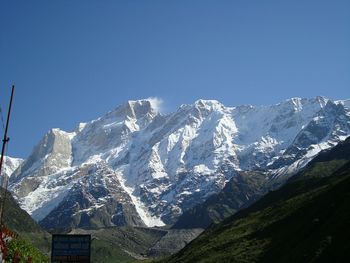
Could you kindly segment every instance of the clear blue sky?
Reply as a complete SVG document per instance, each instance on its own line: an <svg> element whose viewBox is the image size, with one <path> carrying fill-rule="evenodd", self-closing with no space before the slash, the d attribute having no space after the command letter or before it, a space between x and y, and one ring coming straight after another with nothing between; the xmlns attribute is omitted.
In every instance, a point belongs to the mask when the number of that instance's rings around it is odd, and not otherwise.
<svg viewBox="0 0 350 263"><path fill-rule="evenodd" d="M0 101L2 108L7 107L7 98L12 81L16 86L13 117L10 132L9 155L26 157L45 132L54 126L70 131L79 122L94 119L130 99L158 97L163 99L166 110L173 111L182 103L191 103L200 98L218 100L228 106L243 104L272 104L291 97L311 97L322 95L335 99L350 98L350 1L294 0L289 1L249 0L236 1L204 0L139 0L58 0L54 1L40 0L0 0Z"/></svg>

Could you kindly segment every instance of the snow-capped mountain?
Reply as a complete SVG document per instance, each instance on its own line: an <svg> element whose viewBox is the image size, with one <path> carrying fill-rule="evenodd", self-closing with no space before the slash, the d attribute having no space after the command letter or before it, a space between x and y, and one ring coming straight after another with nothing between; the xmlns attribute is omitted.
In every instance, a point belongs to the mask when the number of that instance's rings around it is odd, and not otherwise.
<svg viewBox="0 0 350 263"><path fill-rule="evenodd" d="M20 158L15 158L7 156L4 156L3 163L4 161L1 173L1 185L3 185L4 178L8 179L13 173L21 164L24 160ZM1 154L0 156L1 158Z"/></svg>
<svg viewBox="0 0 350 263"><path fill-rule="evenodd" d="M199 100L191 105L182 105L176 112L166 115L160 114L154 100L130 101L96 120L86 123L79 124L75 131L69 133L54 128L46 134L30 155L10 177L10 186L21 206L46 228L59 227L95 227L127 224L152 226L173 223L183 211L203 201L212 194L220 191L228 180L243 170L266 170L268 180L281 179L299 170L320 151L333 146L350 135L350 116L349 101L332 101L323 97L317 97L312 99L295 98L270 106L250 106L226 107L217 101L211 100Z"/></svg>

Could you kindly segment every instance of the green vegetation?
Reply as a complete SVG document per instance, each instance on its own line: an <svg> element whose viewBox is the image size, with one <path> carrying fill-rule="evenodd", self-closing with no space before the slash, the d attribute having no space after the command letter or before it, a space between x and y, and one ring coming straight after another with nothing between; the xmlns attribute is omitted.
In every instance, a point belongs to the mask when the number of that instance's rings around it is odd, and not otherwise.
<svg viewBox="0 0 350 263"><path fill-rule="evenodd" d="M48 254L50 250L50 245L51 239L49 234L40 228L40 227L25 211L20 208L10 193L7 192L3 218L3 222L6 227L18 235L9 242L7 244L9 251L7 259L10 263L17 252L21 259L21 262L27 262L28 257L32 257L32 262L48 262ZM5 190L1 189L2 196Z"/></svg>
<svg viewBox="0 0 350 263"><path fill-rule="evenodd" d="M308 165L306 169L292 178L289 183L277 190L269 193L250 207L241 211L217 225L211 227L177 254L158 262L299 262L347 262L350 258L350 230L349 226L350 218L350 164L349 160L350 140L323 154Z"/></svg>
<svg viewBox="0 0 350 263"><path fill-rule="evenodd" d="M7 244L7 245L9 252L9 254L6 259L6 262L13 262L13 260L16 254L18 255L20 260L19 263L27 263L29 258L31 258L33 263L42 263L49 262L49 260L47 256L46 256L29 242L26 240L20 238L16 238L12 240Z"/></svg>
<svg viewBox="0 0 350 263"><path fill-rule="evenodd" d="M129 255L112 242L109 242L105 240L100 240L96 239L92 241L92 247L91 258L92 262L103 262L107 263L120 262L133 262L135 259Z"/></svg>
<svg viewBox="0 0 350 263"><path fill-rule="evenodd" d="M71 233L78 234L92 234L92 252L91 256L92 262L134 262L136 257L143 259L141 255L146 254L149 248L153 245L163 236L168 232L164 230L134 227L128 226L123 227L113 227L95 230L90 230L76 229Z"/></svg>
<svg viewBox="0 0 350 263"><path fill-rule="evenodd" d="M43 230L30 216L26 211L22 210L9 192L6 194L6 198L3 222L10 230L19 234L20 238L27 240L44 253L48 254L51 248L51 238L50 234ZM1 189L1 193L3 193L3 189Z"/></svg>
<svg viewBox="0 0 350 263"><path fill-rule="evenodd" d="M142 260L142 262L147 262L147 257L157 257L170 254L180 250L182 248L202 231L201 229L172 230L166 229L139 227L126 226L124 227L111 227L102 229L94 230L75 229L71 234L92 234L92 242L91 247L92 251L91 256L91 260L96 263L103 262L136 262L136 259Z"/></svg>

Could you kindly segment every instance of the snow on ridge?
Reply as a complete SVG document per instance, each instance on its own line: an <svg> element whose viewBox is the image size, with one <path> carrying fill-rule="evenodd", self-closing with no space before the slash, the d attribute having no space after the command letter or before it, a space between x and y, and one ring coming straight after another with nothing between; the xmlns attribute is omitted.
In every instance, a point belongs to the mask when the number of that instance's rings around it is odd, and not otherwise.
<svg viewBox="0 0 350 263"><path fill-rule="evenodd" d="M229 108L215 100L197 100L194 104L181 106L177 111L166 116L161 116L161 122L156 116L156 111L162 107L158 98L149 98L145 100L130 101L96 120L82 124L71 134L55 128L52 132L63 134L71 140L73 161L70 168L79 169L84 165L105 161L115 172L122 187L131 199L142 221L148 226L162 226L168 220L169 210L173 208L180 210L187 208L181 206L184 198L191 198L191 190L201 189L205 192L212 192L216 183L229 179L225 169L241 170L259 167L264 168L273 164L271 158L279 159L297 135L312 119L315 114L320 110L327 99L322 96L310 99L293 98L277 104L268 106L241 106ZM27 196L23 206L37 218L41 218L65 196L62 189L43 185ZM288 168L297 169L315 155L318 150L315 146L315 150L309 149L304 159L297 160ZM45 198L52 199L51 203L40 203ZM63 157L59 154L55 157L58 161ZM175 199L181 195L186 196L179 200ZM349 99L341 104L350 104ZM169 194L163 189L170 189ZM140 193L145 194L141 200ZM148 208L152 207L152 214ZM199 198L205 198L198 194Z"/></svg>
<svg viewBox="0 0 350 263"><path fill-rule="evenodd" d="M349 110L350 110L350 99L347 99L343 100L339 100L335 101L334 100L335 104L340 104L342 105Z"/></svg>
<svg viewBox="0 0 350 263"><path fill-rule="evenodd" d="M223 105L223 104L216 100L200 99L199 99L194 102L194 105L199 106L208 106L215 107L219 106L222 107Z"/></svg>
<svg viewBox="0 0 350 263"><path fill-rule="evenodd" d="M67 132L63 130L62 130L59 128L53 128L50 130L54 133L55 133L68 136L69 137L75 136L76 132Z"/></svg>
<svg viewBox="0 0 350 263"><path fill-rule="evenodd" d="M16 169L24 162L24 159L11 157L7 156L4 156L4 162L1 173L1 177L3 174L7 176L7 177L11 177L11 176Z"/></svg>

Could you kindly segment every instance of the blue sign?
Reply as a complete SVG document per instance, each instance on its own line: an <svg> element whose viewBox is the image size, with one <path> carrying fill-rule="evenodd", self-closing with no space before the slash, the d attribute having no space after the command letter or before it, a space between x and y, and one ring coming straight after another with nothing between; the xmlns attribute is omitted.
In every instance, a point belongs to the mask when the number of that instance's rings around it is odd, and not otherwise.
<svg viewBox="0 0 350 263"><path fill-rule="evenodd" d="M51 258L51 262L57 262L62 263L67 262L86 263L90 263L91 239L91 235L52 235L52 245Z"/></svg>

